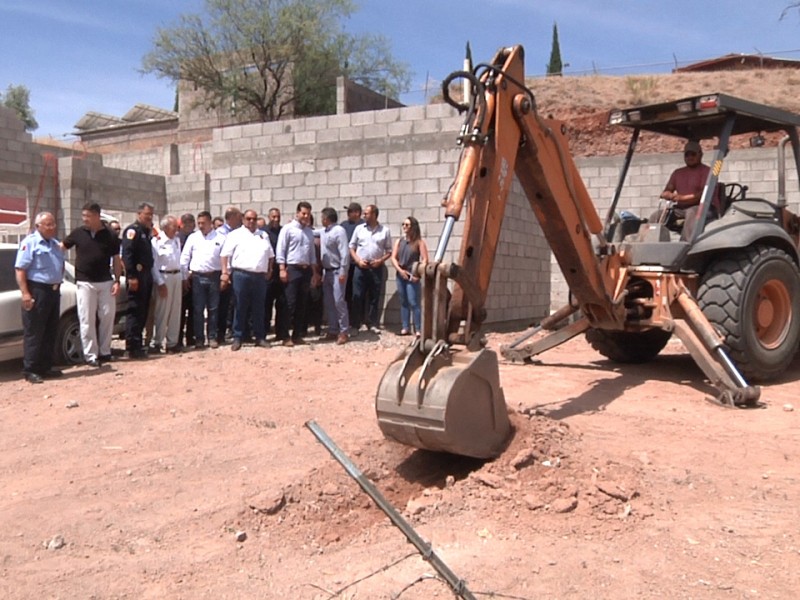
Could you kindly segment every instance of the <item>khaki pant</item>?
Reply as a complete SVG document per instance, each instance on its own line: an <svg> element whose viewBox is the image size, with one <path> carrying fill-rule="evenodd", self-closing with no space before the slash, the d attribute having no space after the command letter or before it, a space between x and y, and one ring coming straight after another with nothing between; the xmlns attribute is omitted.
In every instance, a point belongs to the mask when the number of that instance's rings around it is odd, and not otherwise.
<svg viewBox="0 0 800 600"><path fill-rule="evenodd" d="M164 347L164 341L166 337L166 348L172 348L178 345L181 315L182 293L182 279L180 273L163 273L167 290L167 297L161 297L158 286L154 286L153 297L155 297L154 324L154 332L153 343Z"/></svg>
<svg viewBox="0 0 800 600"><path fill-rule="evenodd" d="M116 300L111 293L112 281L100 282L94 282L78 281L76 297L81 339L84 357L87 362L96 360L101 356L111 356L111 344L116 307Z"/></svg>

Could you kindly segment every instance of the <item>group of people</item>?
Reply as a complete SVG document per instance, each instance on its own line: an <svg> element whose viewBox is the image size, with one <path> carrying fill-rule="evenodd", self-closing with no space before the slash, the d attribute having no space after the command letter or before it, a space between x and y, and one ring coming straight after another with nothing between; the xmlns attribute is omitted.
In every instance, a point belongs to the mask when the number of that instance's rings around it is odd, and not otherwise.
<svg viewBox="0 0 800 600"><path fill-rule="evenodd" d="M22 296L24 339L23 376L33 384L62 374L52 363L66 251L74 248L78 314L84 358L89 366L98 367L112 359L111 349L117 297L124 274L127 290L125 356L138 360L153 352L177 353L186 348L216 348L230 339L232 352L251 342L258 347L268 347L267 334L272 322L276 341L287 347L305 343L311 320L318 333L322 318L312 314L313 297L320 296L328 328L322 339L344 344L363 327L379 334L380 300L387 260L394 265L401 308L401 336L421 330L420 281L411 266L428 261L428 251L417 220L411 215L402 222L403 235L393 243L389 228L379 221L379 208L371 204L363 208L355 201L346 207L347 220L339 224L337 211L329 206L321 211L321 227L314 230L311 204L299 201L293 220L282 226L280 209L272 208L265 219L254 210L229 207L218 225L209 212L162 217L157 228L153 224L154 207L149 202L138 205L136 221L123 229L117 221L104 222L98 203L87 203L82 210L82 224L58 242L54 215L45 211L35 217L35 230L21 242L16 259L16 277Z"/></svg>

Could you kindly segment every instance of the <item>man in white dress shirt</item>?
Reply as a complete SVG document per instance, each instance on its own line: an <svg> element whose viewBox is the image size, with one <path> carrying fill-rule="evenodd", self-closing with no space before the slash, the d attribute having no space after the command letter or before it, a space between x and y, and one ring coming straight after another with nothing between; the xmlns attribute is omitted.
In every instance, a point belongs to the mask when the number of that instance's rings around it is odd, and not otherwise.
<svg viewBox="0 0 800 600"><path fill-rule="evenodd" d="M266 341L265 306L268 279L271 274L274 258L274 254L267 233L257 228L257 213L253 209L244 212L244 224L227 235L220 256L223 282L231 282L235 307L233 323L233 336L232 351L239 351L251 321L256 347L270 347Z"/></svg>
<svg viewBox="0 0 800 600"><path fill-rule="evenodd" d="M217 324L219 302L221 266L220 253L225 239L224 235L213 229L212 215L207 211L201 211L197 217L198 229L187 238L181 256L181 270L185 278L191 278L192 282L194 328L196 349L204 349L207 332L210 348L217 348L219 344L216 338L218 329ZM206 311L208 315L206 327L204 325Z"/></svg>

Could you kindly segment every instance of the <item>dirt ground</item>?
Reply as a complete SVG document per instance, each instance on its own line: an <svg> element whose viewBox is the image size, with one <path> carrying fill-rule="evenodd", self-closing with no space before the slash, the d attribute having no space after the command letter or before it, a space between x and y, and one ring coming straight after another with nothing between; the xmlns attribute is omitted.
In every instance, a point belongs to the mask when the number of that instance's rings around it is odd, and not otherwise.
<svg viewBox="0 0 800 600"><path fill-rule="evenodd" d="M19 363L0 365L0 596L4 598L160 598L424 599L453 597L451 591L303 424L313 418L401 512L477 598L792 598L800 586L800 472L800 406L795 409L799 360L786 378L763 388L764 410L723 409L705 400L709 390L699 370L676 341L649 365L618 367L596 355L581 337L547 353L539 365L501 364L501 377L516 433L505 453L491 463L414 450L383 439L374 416L373 399L381 374L407 340L384 332L341 347L326 343L231 352L229 347L133 362L120 360L105 369L71 368L62 380L33 386L19 379ZM513 334L491 334L491 347L513 340Z"/></svg>

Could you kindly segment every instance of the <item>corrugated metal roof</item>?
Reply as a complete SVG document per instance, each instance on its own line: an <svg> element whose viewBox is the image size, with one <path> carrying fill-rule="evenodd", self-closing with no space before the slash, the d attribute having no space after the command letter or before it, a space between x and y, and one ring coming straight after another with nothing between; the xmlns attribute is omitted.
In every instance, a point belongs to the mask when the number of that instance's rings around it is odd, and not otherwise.
<svg viewBox="0 0 800 600"><path fill-rule="evenodd" d="M83 131L103 128L116 125L125 124L125 122L121 118L92 111L88 111L75 125L75 129Z"/></svg>
<svg viewBox="0 0 800 600"><path fill-rule="evenodd" d="M122 117L118 117L92 111L86 113L73 127L80 132L86 132L125 126L130 126L143 123L174 120L178 119L178 113L149 105L140 103L135 105Z"/></svg>
<svg viewBox="0 0 800 600"><path fill-rule="evenodd" d="M126 122L137 122L169 119L173 119L179 117L176 112L160 108L145 104L138 103L128 111L122 118Z"/></svg>

